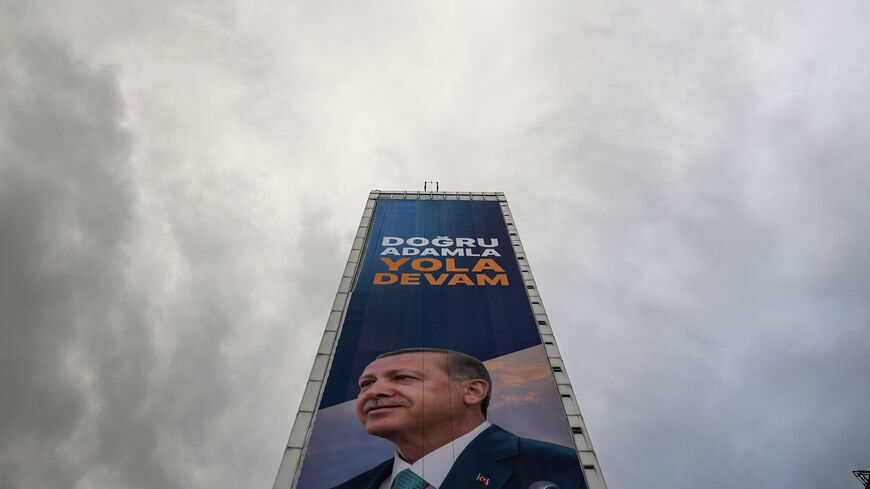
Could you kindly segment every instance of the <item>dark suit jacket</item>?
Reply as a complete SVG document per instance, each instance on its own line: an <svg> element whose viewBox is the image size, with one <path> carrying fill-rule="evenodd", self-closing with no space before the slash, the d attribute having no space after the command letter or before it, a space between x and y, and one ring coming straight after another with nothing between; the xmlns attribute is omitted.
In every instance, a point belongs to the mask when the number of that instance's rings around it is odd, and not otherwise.
<svg viewBox="0 0 870 489"><path fill-rule="evenodd" d="M493 425L473 440L456 460L440 489L527 489L536 481L547 481L557 484L560 489L587 489L576 453L573 449L558 445L522 438ZM379 484L391 474L393 460L390 459L332 489L378 489ZM486 485L477 479L481 475L489 481Z"/></svg>

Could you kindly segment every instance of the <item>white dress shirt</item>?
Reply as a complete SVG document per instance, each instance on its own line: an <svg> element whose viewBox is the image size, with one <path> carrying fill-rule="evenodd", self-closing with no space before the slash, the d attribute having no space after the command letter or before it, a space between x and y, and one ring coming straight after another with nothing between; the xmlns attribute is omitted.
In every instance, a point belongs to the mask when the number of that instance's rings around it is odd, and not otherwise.
<svg viewBox="0 0 870 489"><path fill-rule="evenodd" d="M442 446L426 455L412 464L403 460L396 451L394 455L394 460L391 475L381 483L378 489L391 489L394 480L398 473L407 468L425 480L429 484L425 489L438 489L443 482L455 461L470 442L491 425L489 422L485 421L464 435Z"/></svg>

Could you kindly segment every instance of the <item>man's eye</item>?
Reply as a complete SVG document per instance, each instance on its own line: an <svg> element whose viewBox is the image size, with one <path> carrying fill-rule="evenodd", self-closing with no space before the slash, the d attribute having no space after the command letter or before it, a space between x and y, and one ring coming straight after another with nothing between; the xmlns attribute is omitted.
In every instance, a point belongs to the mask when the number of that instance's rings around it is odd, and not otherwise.
<svg viewBox="0 0 870 489"><path fill-rule="evenodd" d="M361 382L359 385L360 389L364 389L370 386L373 383L370 381L364 381L366 382Z"/></svg>

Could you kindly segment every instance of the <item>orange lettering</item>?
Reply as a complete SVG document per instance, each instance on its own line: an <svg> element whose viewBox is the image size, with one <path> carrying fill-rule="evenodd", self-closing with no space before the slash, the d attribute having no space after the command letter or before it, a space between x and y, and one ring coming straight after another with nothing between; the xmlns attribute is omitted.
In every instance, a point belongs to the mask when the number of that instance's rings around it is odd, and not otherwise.
<svg viewBox="0 0 870 489"><path fill-rule="evenodd" d="M419 285L420 274L416 273L402 273L400 284L403 285Z"/></svg>
<svg viewBox="0 0 870 489"><path fill-rule="evenodd" d="M504 272L504 269L502 268L492 259L483 258L483 259L478 260L474 267L473 266L472 272L480 272L486 270L490 270L498 272Z"/></svg>
<svg viewBox="0 0 870 489"><path fill-rule="evenodd" d="M466 274L455 274L448 283L449 286L455 285L460 282L466 285L475 285L471 280Z"/></svg>
<svg viewBox="0 0 870 489"><path fill-rule="evenodd" d="M446 280L449 274L444 273L439 275L438 279L434 278L433 274L426 273L424 276L430 285L442 285Z"/></svg>
<svg viewBox="0 0 870 489"><path fill-rule="evenodd" d="M477 274L477 285L508 285L508 282L506 274L498 274L493 277L489 277L484 274Z"/></svg>
<svg viewBox="0 0 870 489"><path fill-rule="evenodd" d="M443 266L440 260L432 258L419 258L414 260L411 264L412 268L419 271L425 272L429 272L433 271L438 270ZM428 263L431 265L429 267L425 267L423 263Z"/></svg>
<svg viewBox="0 0 870 489"><path fill-rule="evenodd" d="M385 284L390 284L394 283L398 280L398 276L394 274L388 273L376 273L372 284L380 285Z"/></svg>
<svg viewBox="0 0 870 489"><path fill-rule="evenodd" d="M389 271L397 271L399 267L411 258L401 258L395 261L387 257L380 257L383 262L388 266Z"/></svg>
<svg viewBox="0 0 870 489"><path fill-rule="evenodd" d="M468 269L466 268L456 268L455 265L455 259L451 258L447 258L446 261L446 271L451 272L461 272L468 271Z"/></svg>

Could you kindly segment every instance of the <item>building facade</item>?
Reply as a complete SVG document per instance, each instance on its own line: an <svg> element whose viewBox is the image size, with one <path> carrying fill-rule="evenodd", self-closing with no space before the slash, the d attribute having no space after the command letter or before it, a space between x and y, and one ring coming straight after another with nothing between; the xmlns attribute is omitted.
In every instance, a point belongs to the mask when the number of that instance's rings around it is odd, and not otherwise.
<svg viewBox="0 0 870 489"><path fill-rule="evenodd" d="M512 216L503 192L442 192L372 191L369 195L275 481L274 489L323 489L334 486L391 458L394 448L387 440L368 435L354 411L359 373L381 352L410 347L432 347L464 352L482 361L492 377L492 398L487 420L518 436L540 441L539 446L575 450L578 469L590 489L606 489L605 482ZM477 482L487 485L498 476L478 472Z"/></svg>

